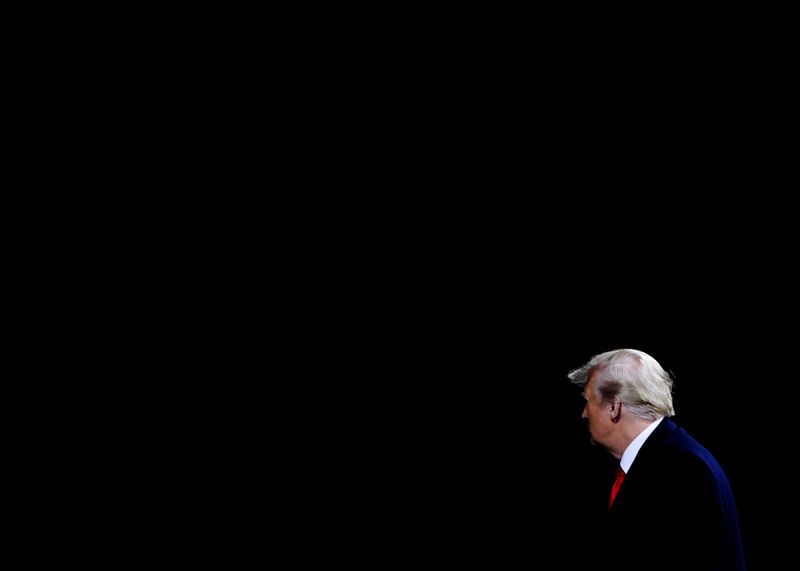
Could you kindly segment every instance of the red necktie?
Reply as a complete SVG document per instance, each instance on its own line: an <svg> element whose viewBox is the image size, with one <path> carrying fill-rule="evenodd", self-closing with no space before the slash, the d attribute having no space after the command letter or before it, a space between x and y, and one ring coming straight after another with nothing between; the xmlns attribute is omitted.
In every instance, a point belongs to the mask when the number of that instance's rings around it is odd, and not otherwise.
<svg viewBox="0 0 800 571"><path fill-rule="evenodd" d="M619 464L616 469L616 476L610 494L608 506L609 510L613 502L621 484L625 477L625 473Z"/></svg>

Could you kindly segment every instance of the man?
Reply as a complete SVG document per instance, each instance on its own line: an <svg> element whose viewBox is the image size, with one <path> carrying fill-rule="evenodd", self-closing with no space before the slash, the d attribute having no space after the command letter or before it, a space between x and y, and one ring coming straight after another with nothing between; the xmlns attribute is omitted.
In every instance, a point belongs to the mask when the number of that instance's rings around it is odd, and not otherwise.
<svg viewBox="0 0 800 571"><path fill-rule="evenodd" d="M587 497L587 514L591 514L586 539L590 561L603 560L607 568L616 570L741 571L745 570L737 512L732 491L723 470L709 452L669 418L674 415L671 378L655 359L640 350L622 349L598 354L568 375L572 382L583 387L584 407L581 417L587 420L592 442L606 449L618 462L601 498L595 501ZM587 494L592 487L587 483Z"/></svg>

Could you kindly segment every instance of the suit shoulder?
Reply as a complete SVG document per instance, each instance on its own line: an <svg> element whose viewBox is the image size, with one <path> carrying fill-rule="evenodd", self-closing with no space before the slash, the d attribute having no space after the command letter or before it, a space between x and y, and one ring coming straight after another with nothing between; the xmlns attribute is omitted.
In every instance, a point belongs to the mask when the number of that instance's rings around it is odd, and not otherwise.
<svg viewBox="0 0 800 571"><path fill-rule="evenodd" d="M715 458L708 450L692 437L681 429L673 437L665 441L665 448L668 452L669 460L675 471L679 471L686 478L717 488L721 487L728 488L729 484L722 468Z"/></svg>

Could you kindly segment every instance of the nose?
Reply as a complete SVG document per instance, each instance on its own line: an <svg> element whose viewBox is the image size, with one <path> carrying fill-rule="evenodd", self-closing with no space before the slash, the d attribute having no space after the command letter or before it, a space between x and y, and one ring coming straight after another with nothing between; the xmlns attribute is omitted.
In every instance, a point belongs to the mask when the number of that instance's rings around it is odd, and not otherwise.
<svg viewBox="0 0 800 571"><path fill-rule="evenodd" d="M581 415L582 420L583 419L587 419L588 418L587 409L588 405L585 405L583 408Z"/></svg>

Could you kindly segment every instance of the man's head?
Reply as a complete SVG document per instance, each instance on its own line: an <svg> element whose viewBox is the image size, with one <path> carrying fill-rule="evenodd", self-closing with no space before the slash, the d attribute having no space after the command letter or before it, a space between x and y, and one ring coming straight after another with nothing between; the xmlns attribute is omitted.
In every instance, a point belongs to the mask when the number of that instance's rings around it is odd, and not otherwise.
<svg viewBox="0 0 800 571"><path fill-rule="evenodd" d="M674 415L672 400L672 379L656 360L644 352L631 349L619 349L594 356L585 365L567 374L572 382L583 387L583 395L587 402L581 417L588 419L590 435L593 441L605 447L617 457L637 433L637 427L645 426L660 417Z"/></svg>

